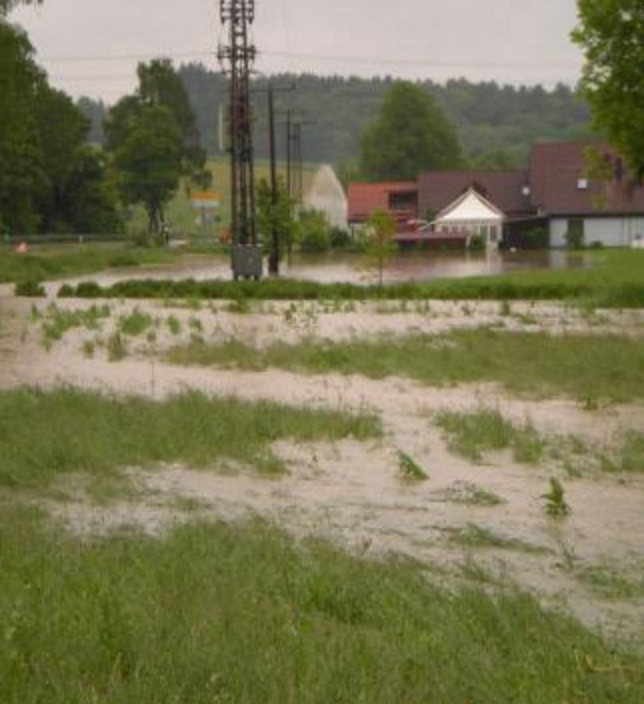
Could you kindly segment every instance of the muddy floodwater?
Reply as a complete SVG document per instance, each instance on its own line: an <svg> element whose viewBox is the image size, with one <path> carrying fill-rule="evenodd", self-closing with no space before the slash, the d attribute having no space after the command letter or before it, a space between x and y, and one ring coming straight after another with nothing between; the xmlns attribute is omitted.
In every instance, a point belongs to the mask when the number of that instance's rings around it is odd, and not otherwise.
<svg viewBox="0 0 644 704"><path fill-rule="evenodd" d="M387 265L384 274L384 280L389 283L412 281L419 282L447 278L462 278L474 276L491 276L520 270L567 269L576 269L590 266L590 259L587 254L561 251L539 252L502 252L478 253L417 251L396 254ZM284 277L327 283L350 283L363 284L375 281L376 276L373 267L365 255L344 253L317 254L294 254L291 263L283 260L281 272ZM224 255L187 255L174 264L117 270L77 278L73 281L92 279L103 285L109 285L125 279L154 278L159 279L229 279L231 275L229 258Z"/></svg>

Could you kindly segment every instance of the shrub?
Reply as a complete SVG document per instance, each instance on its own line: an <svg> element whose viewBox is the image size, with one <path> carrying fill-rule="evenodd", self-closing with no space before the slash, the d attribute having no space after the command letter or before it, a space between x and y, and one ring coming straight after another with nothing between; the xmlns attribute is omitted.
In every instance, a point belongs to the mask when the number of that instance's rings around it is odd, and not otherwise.
<svg viewBox="0 0 644 704"><path fill-rule="evenodd" d="M19 297L39 298L46 297L46 291L44 287L40 282L34 281L23 281L15 285L15 295Z"/></svg>
<svg viewBox="0 0 644 704"><path fill-rule="evenodd" d="M548 229L544 227L535 227L526 232L526 245L531 249L547 249L550 245L550 239Z"/></svg>

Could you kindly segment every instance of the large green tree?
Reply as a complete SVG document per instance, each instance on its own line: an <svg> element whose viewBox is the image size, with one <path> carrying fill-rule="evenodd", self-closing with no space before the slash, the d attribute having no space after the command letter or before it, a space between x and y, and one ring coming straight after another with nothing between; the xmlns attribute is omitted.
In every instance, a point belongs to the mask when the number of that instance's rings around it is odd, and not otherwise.
<svg viewBox="0 0 644 704"><path fill-rule="evenodd" d="M414 180L420 171L458 167L461 162L461 151L456 131L435 99L421 86L407 82L396 82L385 97L379 115L364 131L361 141L360 170L365 177L372 180Z"/></svg>
<svg viewBox="0 0 644 704"><path fill-rule="evenodd" d="M582 88L592 107L596 124L604 131L611 142L627 160L630 167L641 181L644 177L644 3L640 0L579 0L580 25L573 35L574 39L584 48L586 59L582 82Z"/></svg>
<svg viewBox="0 0 644 704"><path fill-rule="evenodd" d="M147 213L149 222L149 231L153 234L158 234L165 221L164 210L167 203L178 187L182 171L183 146L181 135L171 111L166 107L158 105L149 105L143 107L132 119L123 142L115 152L115 163L118 173L118 185L124 202L128 204L142 203Z"/></svg>
<svg viewBox="0 0 644 704"><path fill-rule="evenodd" d="M26 35L0 18L0 125L0 227L12 230L31 230L37 225L37 219L34 210L34 200L44 186L45 178L39 126L34 107L46 85L45 77L33 61L33 50Z"/></svg>
<svg viewBox="0 0 644 704"><path fill-rule="evenodd" d="M111 232L118 224L116 201L109 187L105 162L96 153L88 152L85 144L89 123L67 95L50 87L44 74L35 63L32 46L22 30L0 16L0 193L0 229L19 234L36 232Z"/></svg>
<svg viewBox="0 0 644 704"><path fill-rule="evenodd" d="M191 182L203 188L209 184L210 175L206 168L206 154L199 144L199 133L188 95L179 76L169 60L156 60L147 64L141 63L138 68L139 87L134 95L124 97L111 109L105 124L105 129L108 149L115 151L121 147L127 138L131 127L135 124L142 110L151 106L161 106L168 110L174 121L181 139L182 157L182 174Z"/></svg>

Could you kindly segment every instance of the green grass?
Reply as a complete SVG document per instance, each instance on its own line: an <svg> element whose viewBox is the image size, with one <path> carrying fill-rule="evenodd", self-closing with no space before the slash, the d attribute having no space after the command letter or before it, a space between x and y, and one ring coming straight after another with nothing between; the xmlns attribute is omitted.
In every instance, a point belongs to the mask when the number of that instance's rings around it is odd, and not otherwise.
<svg viewBox="0 0 644 704"><path fill-rule="evenodd" d="M494 598L475 588L446 589L431 584L420 566L410 561L375 562L355 559L323 543L296 543L259 523L246 526L197 525L181 528L162 541L125 534L102 540L79 541L58 531L34 514L5 508L0 515L0 624L0 678L3 704L159 703L316 704L323 702L432 704L514 702L525 704L631 704L644 700L644 669L640 658L614 650L565 615L545 613L533 598L508 589Z"/></svg>
<svg viewBox="0 0 644 704"><path fill-rule="evenodd" d="M0 446L3 450L0 465L0 486L32 489L46 485L63 474L84 473L100 475L128 467L147 466L168 462L183 462L192 467L210 467L223 457L246 463L264 471L281 471L285 468L271 450L271 444L280 439L291 439L295 441L336 440L351 436L362 440L380 436L380 421L373 416L286 407L270 403L251 404L229 399L210 398L197 393L179 395L162 402L155 402L138 397L118 398L70 389L47 392L19 390L0 393Z"/></svg>
<svg viewBox="0 0 644 704"><path fill-rule="evenodd" d="M357 339L341 342L306 340L297 344L277 343L259 350L235 341L218 344L195 343L171 350L167 358L173 363L191 365L211 365L256 370L273 367L318 374L338 373L363 375L373 379L405 377L433 386L463 383L498 382L511 392L536 396L581 398L587 395L612 401L625 401L644 397L644 346L641 341L613 335L572 335L552 336L540 333L511 333L484 329L454 332L443 336L413 335L375 339Z"/></svg>
<svg viewBox="0 0 644 704"><path fill-rule="evenodd" d="M230 299L287 300L425 300L432 299L455 300L565 300L591 307L624 308L644 308L644 252L620 250L590 254L592 266L575 269L520 271L496 277L479 277L393 284L381 287L350 284L325 284L284 279L267 279L259 283L223 281L170 281L148 280L122 282L110 287L102 288L90 283L76 287L64 287L60 295L72 297L162 298Z"/></svg>
<svg viewBox="0 0 644 704"><path fill-rule="evenodd" d="M398 455L398 465L401 478L408 481L424 481L429 479L427 472L421 467L407 454L399 450Z"/></svg>
<svg viewBox="0 0 644 704"><path fill-rule="evenodd" d="M124 335L131 337L138 337L147 331L154 323L154 319L148 314L142 312L136 308L132 312L119 318L118 323L118 330Z"/></svg>
<svg viewBox="0 0 644 704"><path fill-rule="evenodd" d="M505 419L498 410L482 408L472 412L439 412L435 419L437 425L444 430L447 436L450 450L462 456L475 461L482 461L485 452L512 449L515 461L527 464L536 464L540 462L544 452L546 442L529 423L516 425Z"/></svg>
<svg viewBox="0 0 644 704"><path fill-rule="evenodd" d="M43 315L34 309L32 311L32 321L42 320L43 341L46 347L50 347L54 343L62 340L66 333L73 329L84 328L90 331L100 330L103 321L111 316L111 309L108 305L92 306L85 310L68 310L60 309L54 305L49 305Z"/></svg>
<svg viewBox="0 0 644 704"><path fill-rule="evenodd" d="M118 268L170 263L176 260L178 254L160 249L138 249L130 246L110 247L95 245L72 246L74 247L43 248L28 254L17 254L0 248L0 283L48 281L67 277L87 275L110 268Z"/></svg>

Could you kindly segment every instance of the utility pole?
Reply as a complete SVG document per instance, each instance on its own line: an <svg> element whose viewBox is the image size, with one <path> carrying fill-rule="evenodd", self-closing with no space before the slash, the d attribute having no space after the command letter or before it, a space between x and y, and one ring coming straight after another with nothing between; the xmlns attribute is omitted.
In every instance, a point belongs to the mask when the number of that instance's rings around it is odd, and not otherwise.
<svg viewBox="0 0 644 704"><path fill-rule="evenodd" d="M255 213L254 157L252 123L250 103L250 74L256 55L256 47L250 42L249 29L255 19L255 0L220 0L220 16L222 24L230 26L228 44L219 47L218 57L224 71L230 80L229 119L231 171L232 264L233 278L262 278L262 255L257 240Z"/></svg>
<svg viewBox="0 0 644 704"><path fill-rule="evenodd" d="M279 200L276 151L275 117L274 94L274 87L269 83L268 94L269 128L270 160L271 198L273 212L273 216L271 225L272 229L272 249L269 259L269 274L276 276L279 275L280 263L280 247L278 226L275 220L275 215Z"/></svg>
<svg viewBox="0 0 644 704"><path fill-rule="evenodd" d="M291 109L287 110L286 125L286 186L289 199L291 198L293 193L292 180L292 157L293 135L293 123Z"/></svg>

